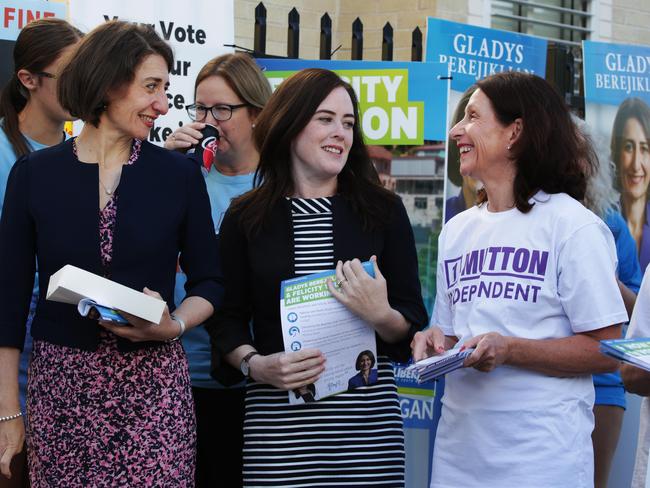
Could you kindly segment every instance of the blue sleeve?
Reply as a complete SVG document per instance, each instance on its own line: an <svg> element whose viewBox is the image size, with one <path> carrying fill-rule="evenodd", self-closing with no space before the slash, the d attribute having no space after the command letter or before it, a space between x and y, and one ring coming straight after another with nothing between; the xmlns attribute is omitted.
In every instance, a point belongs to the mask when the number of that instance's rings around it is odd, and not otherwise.
<svg viewBox="0 0 650 488"><path fill-rule="evenodd" d="M615 240L618 263L618 277L625 286L635 293L638 294L642 279L642 275L637 253L636 244L623 218L620 213L613 211L609 211L605 218L605 222L612 232Z"/></svg>
<svg viewBox="0 0 650 488"><path fill-rule="evenodd" d="M26 324L34 281L36 241L35 225L29 207L29 168L26 155L20 159L11 170L7 184L3 210L0 220L0 288L0 311L0 347L14 347L22 350L26 331Z"/></svg>
<svg viewBox="0 0 650 488"><path fill-rule="evenodd" d="M218 245L211 216L210 204L204 179L199 168L189 166L186 197L188 202L185 219L184 231L181 237L181 243L180 264L187 277L185 288L188 296L199 296L209 301L213 306L215 310L220 306L223 296L223 285L219 257Z"/></svg>

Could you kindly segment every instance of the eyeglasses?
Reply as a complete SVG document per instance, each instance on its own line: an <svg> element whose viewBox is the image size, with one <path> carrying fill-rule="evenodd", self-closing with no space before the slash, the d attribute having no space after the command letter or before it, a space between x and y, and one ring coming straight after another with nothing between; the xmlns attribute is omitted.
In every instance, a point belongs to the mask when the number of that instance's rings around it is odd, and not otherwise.
<svg viewBox="0 0 650 488"><path fill-rule="evenodd" d="M53 79L57 79L57 75L47 72L42 71L40 72L36 72L35 74L39 76L48 78Z"/></svg>
<svg viewBox="0 0 650 488"><path fill-rule="evenodd" d="M206 117L209 110L216 121L226 121L231 119L234 110L250 105L247 103L233 105L227 104L221 104L208 107L198 104L194 104L186 106L186 110L189 116L193 121L202 122Z"/></svg>

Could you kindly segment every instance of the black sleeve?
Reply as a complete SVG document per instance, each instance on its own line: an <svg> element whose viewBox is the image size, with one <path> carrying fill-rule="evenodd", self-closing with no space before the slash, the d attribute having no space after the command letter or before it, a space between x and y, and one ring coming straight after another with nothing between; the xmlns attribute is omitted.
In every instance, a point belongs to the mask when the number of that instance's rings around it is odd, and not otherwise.
<svg viewBox="0 0 650 488"><path fill-rule="evenodd" d="M428 324L428 317L422 297L418 269L418 261L413 232L406 211L402 202L397 200L390 224L386 230L384 250L378 261L378 265L387 282L388 300L392 308L400 312L410 324L409 332L404 339L396 343L387 343L378 337L378 351L390 357L393 361L406 362L410 357L410 343L416 332L423 329Z"/></svg>
<svg viewBox="0 0 650 488"><path fill-rule="evenodd" d="M254 344L249 325L251 318L251 293L249 263L247 256L247 240L238 223L237 217L229 209L225 215L220 229L219 246L225 285L225 293L222 305L205 325L210 337L212 353L211 374L215 379L225 385L230 385L240 382L243 378L239 370L232 367L225 361L224 356L238 347L245 344Z"/></svg>
<svg viewBox="0 0 650 488"><path fill-rule="evenodd" d="M0 346L17 348L22 350L26 331L26 322L34 282L35 268L36 235L34 221L29 208L29 167L26 155L15 163L8 178L4 203L0 224L0 288L0 311Z"/></svg>

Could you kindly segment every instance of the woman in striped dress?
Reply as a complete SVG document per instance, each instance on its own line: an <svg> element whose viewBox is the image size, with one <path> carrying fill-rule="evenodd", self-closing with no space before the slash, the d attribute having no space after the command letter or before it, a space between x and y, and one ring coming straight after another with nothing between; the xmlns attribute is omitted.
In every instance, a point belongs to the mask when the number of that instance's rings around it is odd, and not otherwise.
<svg viewBox="0 0 650 488"><path fill-rule="evenodd" d="M360 131L356 95L350 86L329 70L311 69L297 73L278 88L257 120L255 139L261 153L255 189L234 201L221 227L221 249L226 287L223 307L207 326L213 342L213 374L224 382L248 376L244 437L244 485L248 487L404 486L404 440L401 414L390 359L408 359L410 337L428 321L421 297L413 234L404 208L398 197L382 188L365 148ZM335 268L342 291L327 283L336 298L375 328L378 348L377 382L317 402L289 405L287 390L304 391L322 374L326 357L316 348L284 353L279 306L281 280ZM370 259L375 263L375 279L364 272L360 262Z"/></svg>

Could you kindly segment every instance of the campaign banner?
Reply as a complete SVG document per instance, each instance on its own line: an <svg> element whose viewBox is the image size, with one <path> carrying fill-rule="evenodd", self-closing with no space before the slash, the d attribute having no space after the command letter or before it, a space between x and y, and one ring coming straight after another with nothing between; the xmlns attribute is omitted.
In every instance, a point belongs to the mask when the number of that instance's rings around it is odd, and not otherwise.
<svg viewBox="0 0 650 488"><path fill-rule="evenodd" d="M426 55L425 60L429 62L437 62L448 64L451 77L451 89L462 93L475 82L492 74L507 71L521 71L545 77L547 40L540 38L518 33L480 27L428 17L427 22Z"/></svg>
<svg viewBox="0 0 650 488"><path fill-rule="evenodd" d="M285 79L298 70L309 68L322 68L332 70L352 85L359 100L360 122L366 143L376 145L422 145L425 140L443 140L445 136L445 117L448 86L446 65L434 63L351 61L277 59L256 59L274 89Z"/></svg>
<svg viewBox="0 0 650 488"><path fill-rule="evenodd" d="M608 185L613 187L620 193L621 213L629 228L636 243L642 273L650 262L650 231L648 197L650 182L650 47L587 41L583 41L583 63L585 90L585 119L600 160L612 162L614 175Z"/></svg>
<svg viewBox="0 0 650 488"><path fill-rule="evenodd" d="M172 46L175 56L175 63L170 74L170 85L167 95L170 110L166 115L156 121L156 125L150 132L149 140L155 144L162 145L167 137L178 127L190 121L185 111L185 106L194 103L194 84L197 74L206 62L219 55L232 52L232 48L223 45L234 43L234 11L233 0L219 0L215 2L193 2L184 8L175 0L110 0L99 2L84 0L69 0L70 21L77 27L87 32L102 23L117 19L151 25L160 36Z"/></svg>
<svg viewBox="0 0 650 488"><path fill-rule="evenodd" d="M0 86L4 86L11 76L13 69L13 52L15 41L23 27L34 20L53 17L66 18L67 12L67 6L65 2L59 2L43 0L0 0L0 14L1 18L0 29L0 79Z"/></svg>
<svg viewBox="0 0 650 488"><path fill-rule="evenodd" d="M425 61L448 64L451 81L448 112L450 120L447 131L461 118L466 101L459 107L463 93L477 81L495 73L510 71L519 71L545 77L546 67L547 43L545 39L518 33L480 27L428 17L427 22L426 53ZM476 192L481 183L468 177L462 177L459 170L459 155L453 142L449 140L446 161L444 220L445 222L458 213L474 205Z"/></svg>
<svg viewBox="0 0 650 488"><path fill-rule="evenodd" d="M409 370L407 364L394 364L394 370L398 390L401 413L404 422L406 457L406 486L413 488L425 488L429 486L430 466L433 453L436 432L442 408L441 397L444 391L444 378L424 383L418 383L413 371Z"/></svg>
<svg viewBox="0 0 650 488"><path fill-rule="evenodd" d="M39 19L52 17L65 18L66 16L67 4L44 0L0 0L0 13L1 17L0 32L0 39L12 41L16 39L21 29L31 21Z"/></svg>
<svg viewBox="0 0 650 488"><path fill-rule="evenodd" d="M583 42L585 86L585 99L587 103L618 106L624 99L632 97L638 97L650 104L650 47L607 43L588 41Z"/></svg>

